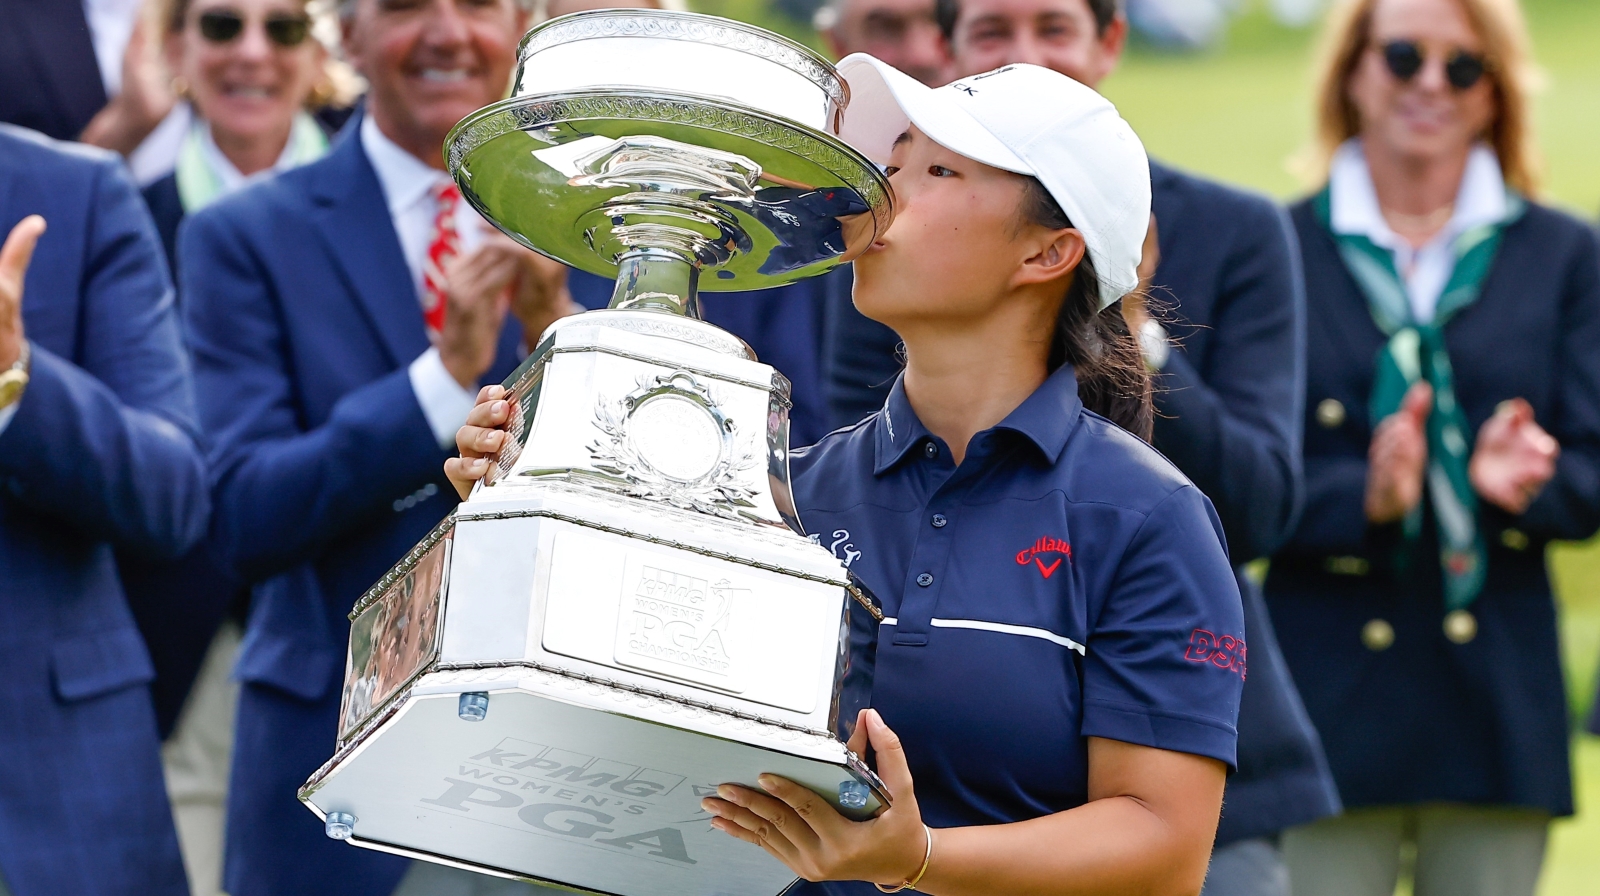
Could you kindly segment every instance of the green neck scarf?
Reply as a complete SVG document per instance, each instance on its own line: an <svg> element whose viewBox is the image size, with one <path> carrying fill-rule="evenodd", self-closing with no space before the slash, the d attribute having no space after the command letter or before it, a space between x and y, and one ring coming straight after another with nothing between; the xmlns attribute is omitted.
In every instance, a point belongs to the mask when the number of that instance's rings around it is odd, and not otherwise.
<svg viewBox="0 0 1600 896"><path fill-rule="evenodd" d="M1369 410L1373 426L1399 410L1406 391L1420 379L1433 388L1433 402L1427 423L1428 461L1425 474L1426 496L1432 508L1438 537L1446 611L1462 610L1473 603L1481 591L1486 575L1487 551L1478 523L1477 498L1468 474L1472 443L1465 415L1455 398L1452 368L1442 332L1451 318L1477 300L1499 247L1504 229L1522 216L1526 204L1508 189L1506 214L1500 221L1469 229L1453 242L1455 264L1430 323L1415 320L1404 283L1397 271L1392 252L1359 235L1335 233L1332 228L1330 190L1326 188L1312 200L1317 219L1334 238L1345 266L1365 294L1373 321L1390 340L1378 353ZM1418 549L1424 517L1421 502L1402 522L1403 541L1395 561L1403 570Z"/></svg>
<svg viewBox="0 0 1600 896"><path fill-rule="evenodd" d="M208 124L196 118L180 146L175 167L176 182L181 204L186 214L192 214L229 192L229 188L220 172L216 171L209 158L206 146ZM323 130L308 113L301 111L295 115L283 157L274 169L296 167L316 160L326 154L329 144Z"/></svg>

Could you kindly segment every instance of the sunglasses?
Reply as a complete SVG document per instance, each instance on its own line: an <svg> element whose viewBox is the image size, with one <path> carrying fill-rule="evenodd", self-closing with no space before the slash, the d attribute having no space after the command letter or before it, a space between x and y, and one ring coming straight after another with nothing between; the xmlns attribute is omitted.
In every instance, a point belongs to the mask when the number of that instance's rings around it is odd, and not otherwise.
<svg viewBox="0 0 1600 896"><path fill-rule="evenodd" d="M1426 55L1418 43L1411 40L1392 40L1381 45L1380 50L1389 72L1400 82L1410 82L1422 69L1426 61ZM1476 85L1489 68L1485 57L1458 48L1451 53L1445 62L1445 76L1452 87L1459 91L1465 91Z"/></svg>
<svg viewBox="0 0 1600 896"><path fill-rule="evenodd" d="M224 44L234 41L243 33L247 21L239 11L225 9L212 9L198 15L198 29L203 38L212 43ZM311 23L308 16L279 13L268 15L262 23L268 37L276 45L286 48L294 47L300 44L309 36Z"/></svg>

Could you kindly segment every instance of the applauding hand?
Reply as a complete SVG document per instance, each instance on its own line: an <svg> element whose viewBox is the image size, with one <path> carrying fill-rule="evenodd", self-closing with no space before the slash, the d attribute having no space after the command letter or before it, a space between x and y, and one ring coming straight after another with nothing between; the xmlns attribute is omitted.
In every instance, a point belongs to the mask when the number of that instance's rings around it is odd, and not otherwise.
<svg viewBox="0 0 1600 896"><path fill-rule="evenodd" d="M1405 517L1421 499L1427 456L1426 424L1432 401L1432 387L1420 381L1412 385L1404 397L1400 409L1379 423L1369 447L1369 467L1364 510L1369 521L1376 524L1390 523Z"/></svg>
<svg viewBox="0 0 1600 896"><path fill-rule="evenodd" d="M861 880L896 886L918 875L929 855L929 835L924 828L913 790L912 779L900 741L874 710L862 710L849 746L860 755L869 742L877 755L878 772L895 799L892 806L876 818L859 823L847 819L811 790L775 775L762 775L758 781L765 793L729 783L718 788L717 797L704 799L701 806L713 815L713 826L741 840L758 845L806 880Z"/></svg>
<svg viewBox="0 0 1600 896"><path fill-rule="evenodd" d="M1532 408L1523 398L1516 398L1501 403L1492 417L1480 428L1469 468L1469 478L1474 488L1483 499L1513 515L1522 515L1554 474L1561 446L1535 422Z"/></svg>
<svg viewBox="0 0 1600 896"><path fill-rule="evenodd" d="M25 275L38 240L45 230L45 220L37 215L30 215L14 226L0 249L0 372L9 369L19 358L25 337L22 313L22 300Z"/></svg>

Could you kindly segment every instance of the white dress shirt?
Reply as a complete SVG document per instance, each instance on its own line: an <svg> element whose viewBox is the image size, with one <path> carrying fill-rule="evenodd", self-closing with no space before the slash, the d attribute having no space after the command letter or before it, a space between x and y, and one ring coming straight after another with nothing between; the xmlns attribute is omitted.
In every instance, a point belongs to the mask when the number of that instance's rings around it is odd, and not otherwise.
<svg viewBox="0 0 1600 896"><path fill-rule="evenodd" d="M386 137L370 115L362 115L359 132L362 147L380 182L412 281L416 302L421 303L423 270L438 208L433 194L436 187L450 180L448 173L430 167ZM414 391L430 428L442 447L448 450L455 444L455 435L476 401L476 390L464 389L448 372L436 347L430 347L410 364L408 373ZM461 253L470 253L482 243L489 226L466 201L460 201L456 210L456 225Z"/></svg>
<svg viewBox="0 0 1600 896"><path fill-rule="evenodd" d="M1502 171L1493 152L1481 143L1471 149L1450 219L1434 238L1418 249L1394 232L1385 221L1359 139L1351 139L1340 146L1333 157L1330 172L1330 226L1336 234L1361 235L1393 254L1395 266L1405 286L1412 313L1417 323L1431 323L1439 300L1453 272L1456 260L1453 245L1456 239L1473 228L1500 221L1507 213L1507 200Z"/></svg>

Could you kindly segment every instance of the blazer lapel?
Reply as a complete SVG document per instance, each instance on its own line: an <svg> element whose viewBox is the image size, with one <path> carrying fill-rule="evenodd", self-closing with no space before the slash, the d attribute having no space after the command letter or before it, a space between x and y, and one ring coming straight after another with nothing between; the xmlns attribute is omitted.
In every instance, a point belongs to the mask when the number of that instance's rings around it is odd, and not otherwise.
<svg viewBox="0 0 1600 896"><path fill-rule="evenodd" d="M429 347L421 307L377 176L366 156L357 133L335 145L312 187L314 201L320 208L315 220L324 242L395 366L408 363Z"/></svg>

